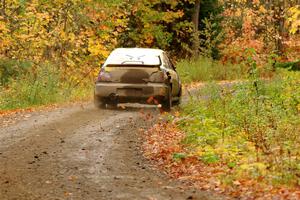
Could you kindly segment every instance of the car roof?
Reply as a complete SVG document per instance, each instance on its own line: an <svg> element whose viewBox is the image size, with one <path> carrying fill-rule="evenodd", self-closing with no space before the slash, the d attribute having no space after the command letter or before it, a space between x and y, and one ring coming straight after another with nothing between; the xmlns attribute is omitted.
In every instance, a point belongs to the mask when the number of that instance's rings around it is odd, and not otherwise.
<svg viewBox="0 0 300 200"><path fill-rule="evenodd" d="M141 48L118 48L113 51L112 51L110 55L107 59L104 65L104 66L111 65L161 65L161 62L160 57L163 52L163 51L159 49Z"/></svg>

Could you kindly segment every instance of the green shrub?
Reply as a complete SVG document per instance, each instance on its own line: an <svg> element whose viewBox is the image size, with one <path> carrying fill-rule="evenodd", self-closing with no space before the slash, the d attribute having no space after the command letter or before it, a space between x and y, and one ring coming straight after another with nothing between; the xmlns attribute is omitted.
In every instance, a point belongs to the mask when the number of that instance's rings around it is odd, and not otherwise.
<svg viewBox="0 0 300 200"><path fill-rule="evenodd" d="M0 86L6 86L11 79L16 78L21 75L29 71L32 66L32 63L28 61L22 61L10 59L0 59Z"/></svg>
<svg viewBox="0 0 300 200"><path fill-rule="evenodd" d="M300 71L300 59L299 61L293 62L292 62L276 63L275 66L277 68L283 68L293 71Z"/></svg>

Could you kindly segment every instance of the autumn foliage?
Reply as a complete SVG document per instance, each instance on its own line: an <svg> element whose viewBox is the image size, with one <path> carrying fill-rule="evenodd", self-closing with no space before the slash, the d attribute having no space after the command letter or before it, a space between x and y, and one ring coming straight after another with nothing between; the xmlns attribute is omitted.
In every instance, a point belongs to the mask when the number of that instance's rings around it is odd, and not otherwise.
<svg viewBox="0 0 300 200"><path fill-rule="evenodd" d="M200 28L199 33L195 32L192 18L195 11L195 0L182 0L152 1L148 0L120 1L116 0L112 1L71 0L65 1L59 0L47 1L29 0L31 1L2 0L0 6L0 59L5 61L27 62L36 67L48 61L63 71L65 77L77 84L84 79L93 77L97 73L97 69L112 49L122 46L131 47L144 47L161 48L172 53L175 59L184 58L193 54L196 34L200 36L199 50L206 56L220 59L224 62L240 63L246 59L245 51L250 48L254 49L257 53L257 61L262 65L272 59L278 61L297 61L299 53L299 6L296 1L272 2L262 0L244 1L237 0L225 1L201 1L200 16ZM4 63L0 70L0 76L2 80L15 79L18 75L17 71L24 69L23 65L17 64L18 69L11 69L15 67ZM35 73L35 69L31 69L30 72Z"/></svg>
<svg viewBox="0 0 300 200"><path fill-rule="evenodd" d="M194 93L190 100L177 111L168 116L169 122L159 123L144 133L144 155L160 168L165 171L173 178L183 180L188 184L202 189L209 190L242 199L300 199L299 184L299 123L299 74L282 71L274 80L262 80L254 74L247 81L214 83L209 83L196 86L191 86L187 89Z"/></svg>
<svg viewBox="0 0 300 200"><path fill-rule="evenodd" d="M168 173L172 177L180 180L191 186L225 195L224 199L229 198L250 199L300 199L299 188L291 188L279 186L273 186L262 181L262 179L251 179L241 176L240 179L230 180L231 184L226 183L227 179L226 176L235 173L232 167L228 167L225 163L205 163L198 157L190 153L190 148L185 145L181 142L185 134L174 125L167 123L160 123L144 133L144 155L162 170Z"/></svg>
<svg viewBox="0 0 300 200"><path fill-rule="evenodd" d="M220 46L223 54L223 61L227 62L228 61L238 63L246 59L244 53L246 49L253 48L258 53L256 59L259 64L263 65L269 61L269 59L274 59L281 62L288 61L297 61L299 58L299 15L300 11L296 1L265 1L256 0L252 1L233 1L225 2L226 9L224 10L223 15L225 18L223 26L226 34L225 40L223 42Z"/></svg>

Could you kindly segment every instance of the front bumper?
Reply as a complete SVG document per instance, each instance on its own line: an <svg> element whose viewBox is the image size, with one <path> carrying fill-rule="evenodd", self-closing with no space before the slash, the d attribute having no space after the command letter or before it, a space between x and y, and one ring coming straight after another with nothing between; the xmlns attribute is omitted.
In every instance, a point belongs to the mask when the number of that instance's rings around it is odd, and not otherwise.
<svg viewBox="0 0 300 200"><path fill-rule="evenodd" d="M152 97L158 100L165 100L167 97L168 90L168 86L166 84L160 83L150 83L138 84L116 83L98 82L95 86L95 96L99 99L106 99L104 100L117 99L119 103L120 102L143 102L147 101L150 97Z"/></svg>

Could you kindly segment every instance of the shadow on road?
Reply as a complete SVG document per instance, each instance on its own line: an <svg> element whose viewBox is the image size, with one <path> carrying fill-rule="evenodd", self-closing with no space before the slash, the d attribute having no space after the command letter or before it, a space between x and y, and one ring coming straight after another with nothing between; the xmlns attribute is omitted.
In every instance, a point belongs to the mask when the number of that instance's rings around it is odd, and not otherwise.
<svg viewBox="0 0 300 200"><path fill-rule="evenodd" d="M101 110L106 110L123 111L137 112L148 111L158 111L161 109L158 106L154 105L142 104L134 103L128 103L124 104L118 104L118 106L116 107L112 106L108 106L105 108L98 109Z"/></svg>

